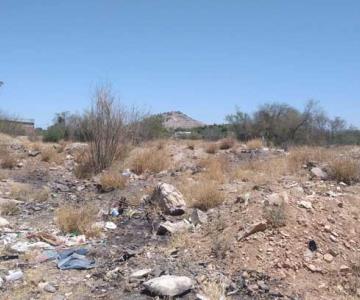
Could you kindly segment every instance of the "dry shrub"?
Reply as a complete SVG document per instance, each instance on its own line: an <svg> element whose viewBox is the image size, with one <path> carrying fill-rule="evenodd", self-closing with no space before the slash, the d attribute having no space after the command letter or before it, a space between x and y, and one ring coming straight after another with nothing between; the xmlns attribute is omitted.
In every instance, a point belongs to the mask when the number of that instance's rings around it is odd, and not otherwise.
<svg viewBox="0 0 360 300"><path fill-rule="evenodd" d="M74 169L74 173L77 178L82 179L90 179L92 176L94 172L92 161L91 161L89 152L85 150L76 153L74 160L76 164Z"/></svg>
<svg viewBox="0 0 360 300"><path fill-rule="evenodd" d="M348 157L349 158L338 158L329 162L329 172L330 178L331 178L339 182L344 182L348 184L359 181L360 175L360 166L358 162L358 161Z"/></svg>
<svg viewBox="0 0 360 300"><path fill-rule="evenodd" d="M31 185L22 183L13 183L11 187L10 194L13 198L18 200L25 201L46 202L44 201L48 200L50 194L50 190L46 187L40 188L33 188Z"/></svg>
<svg viewBox="0 0 360 300"><path fill-rule="evenodd" d="M155 148L148 148L144 149L138 149L134 150L129 160L129 166L132 171L136 174L140 175L147 171L149 172L156 173L168 169L170 165L170 161L169 156L165 148L159 150Z"/></svg>
<svg viewBox="0 0 360 300"><path fill-rule="evenodd" d="M253 150L260 149L264 147L262 139L258 138L254 139L252 139L248 141L247 141L246 145L248 149Z"/></svg>
<svg viewBox="0 0 360 300"><path fill-rule="evenodd" d="M15 156L10 154L8 154L8 155L2 158L1 163L1 167L5 169L11 169L15 168L17 164L17 160Z"/></svg>
<svg viewBox="0 0 360 300"><path fill-rule="evenodd" d="M42 149L42 144L39 142L35 142L30 144L30 149L33 151L41 151Z"/></svg>
<svg viewBox="0 0 360 300"><path fill-rule="evenodd" d="M286 217L285 202L283 202L279 205L273 205L265 206L264 208L263 215L265 219L267 222L267 224L274 228L278 228L286 225Z"/></svg>
<svg viewBox="0 0 360 300"><path fill-rule="evenodd" d="M167 248L171 250L171 251L174 249L180 249L184 248L186 249L190 248L193 243L193 240L190 233L188 231L185 231L172 235L167 246Z"/></svg>
<svg viewBox="0 0 360 300"><path fill-rule="evenodd" d="M235 144L235 140L232 138L224 138L226 139L222 139L219 143L219 149L224 150L231 149Z"/></svg>
<svg viewBox="0 0 360 300"><path fill-rule="evenodd" d="M310 162L318 162L316 163L326 162L332 160L334 154L331 150L320 147L301 146L303 147L297 147L290 150L290 153L287 159L289 167L289 170L295 172L300 169L304 165Z"/></svg>
<svg viewBox="0 0 360 300"><path fill-rule="evenodd" d="M225 181L226 177L226 173L227 173L229 169L229 165L227 160L223 157L218 157L220 158L214 158L204 159L199 162L199 166L205 168L204 176L206 179L216 181L222 183Z"/></svg>
<svg viewBox="0 0 360 300"><path fill-rule="evenodd" d="M51 162L56 161L57 157L57 152L53 146L49 146L51 147L44 147L41 151L41 160L45 162Z"/></svg>
<svg viewBox="0 0 360 300"><path fill-rule="evenodd" d="M287 161L285 157L279 157L281 158L276 158L264 160L249 161L240 165L233 171L232 175L233 179L238 179L247 182L251 182L257 185L261 185L277 180L288 173L288 168Z"/></svg>
<svg viewBox="0 0 360 300"><path fill-rule="evenodd" d="M192 150L196 149L195 148L195 143L193 142L187 142L187 149Z"/></svg>
<svg viewBox="0 0 360 300"><path fill-rule="evenodd" d="M218 148L217 144L215 143L208 143L205 148L205 152L209 154L215 154L217 152Z"/></svg>
<svg viewBox="0 0 360 300"><path fill-rule="evenodd" d="M124 189L126 186L127 182L127 178L119 173L119 172L109 170L100 175L100 183L103 189L107 190L110 189Z"/></svg>
<svg viewBox="0 0 360 300"><path fill-rule="evenodd" d="M228 298L225 295L225 288L219 283L213 281L211 282L207 282L204 284L203 285L202 290L206 297L210 300L219 300L221 299L224 300Z"/></svg>
<svg viewBox="0 0 360 300"><path fill-rule="evenodd" d="M206 211L207 210L216 207L224 202L224 196L221 190L219 190L219 185L212 181L203 179L199 182L182 188L190 206L196 208Z"/></svg>
<svg viewBox="0 0 360 300"><path fill-rule="evenodd" d="M0 208L1 214L7 216L12 216L17 214L21 211L20 210L18 206L15 202L11 201L10 201L3 203Z"/></svg>
<svg viewBox="0 0 360 300"><path fill-rule="evenodd" d="M93 225L96 219L98 211L95 206L91 205L84 205L79 207L71 205L64 205L57 209L55 218L58 226L60 230L64 233L80 234L84 234L88 237L93 237L99 235L99 228L95 228Z"/></svg>

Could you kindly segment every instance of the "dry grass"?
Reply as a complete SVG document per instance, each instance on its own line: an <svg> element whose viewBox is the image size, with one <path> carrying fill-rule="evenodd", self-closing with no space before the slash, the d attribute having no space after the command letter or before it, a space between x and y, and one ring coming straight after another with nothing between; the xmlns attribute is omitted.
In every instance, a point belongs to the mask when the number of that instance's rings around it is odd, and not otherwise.
<svg viewBox="0 0 360 300"><path fill-rule="evenodd" d="M84 151L78 151L74 157L74 160L76 164L74 169L74 173L77 178L82 179L90 179L94 173L94 170L93 165L91 161L90 156L88 151L84 150Z"/></svg>
<svg viewBox="0 0 360 300"><path fill-rule="evenodd" d="M235 144L235 140L232 138L224 138L226 139L222 139L219 143L219 149L224 150L231 149Z"/></svg>
<svg viewBox="0 0 360 300"><path fill-rule="evenodd" d="M219 185L215 182L208 180L203 179L195 184L190 184L186 186L182 186L181 191L185 194L185 198L188 200L189 206L200 209L205 211L212 208L216 207L224 202L224 197L223 192L219 189Z"/></svg>
<svg viewBox="0 0 360 300"><path fill-rule="evenodd" d="M246 145L248 149L253 150L260 149L264 147L262 139L258 138L257 138L255 139L254 139L247 141Z"/></svg>
<svg viewBox="0 0 360 300"><path fill-rule="evenodd" d="M218 150L218 145L215 143L208 143L205 147L205 152L209 154L215 154Z"/></svg>
<svg viewBox="0 0 360 300"><path fill-rule="evenodd" d="M195 143L191 141L187 142L187 149L192 150L196 149L195 148Z"/></svg>
<svg viewBox="0 0 360 300"><path fill-rule="evenodd" d="M11 187L10 193L11 197L18 200L25 201L43 202L47 201L50 195L50 191L47 187L39 188L33 188L31 185L22 183L13 183Z"/></svg>
<svg viewBox="0 0 360 300"><path fill-rule="evenodd" d="M127 182L127 178L119 173L119 172L114 171L110 170L109 171L105 171L100 177L100 183L103 189L107 190L110 189L124 189L126 186Z"/></svg>
<svg viewBox="0 0 360 300"><path fill-rule="evenodd" d="M338 158L333 160L329 162L329 174L331 178L339 182L345 182L346 184L350 184L354 182L358 182L360 177L360 166L358 161L354 159L347 157L349 158Z"/></svg>
<svg viewBox="0 0 360 300"><path fill-rule="evenodd" d="M216 282L213 281L209 282L205 282L203 285L202 290L205 296L210 300L226 300L227 298L225 295L225 290L223 286Z"/></svg>
<svg viewBox="0 0 360 300"><path fill-rule="evenodd" d="M2 215L8 216L12 216L17 214L21 211L20 210L18 206L15 202L11 201L9 201L4 203L3 203L0 208L1 214Z"/></svg>
<svg viewBox="0 0 360 300"><path fill-rule="evenodd" d="M49 147L44 147L41 151L41 160L45 162L50 162L48 163L54 162L58 164L59 164L62 162L61 155L53 146L47 146Z"/></svg>
<svg viewBox="0 0 360 300"><path fill-rule="evenodd" d="M263 214L264 218L267 222L267 224L274 228L277 228L282 227L286 225L286 220L287 216L286 213L285 204L283 201L280 205L276 206L275 205L265 206L264 209Z"/></svg>
<svg viewBox="0 0 360 300"><path fill-rule="evenodd" d="M145 173L145 172L158 173L169 168L170 166L170 159L168 154L166 148L159 149L157 148L146 148L144 149L136 149L132 152L128 162L129 167L134 173L139 175Z"/></svg>
<svg viewBox="0 0 360 300"><path fill-rule="evenodd" d="M84 205L79 207L71 205L63 205L56 211L56 215L55 217L56 223L61 231L65 233L84 234L88 237L98 236L99 232L99 228L92 226L95 222L98 211L95 206L91 205Z"/></svg>
<svg viewBox="0 0 360 300"><path fill-rule="evenodd" d="M227 160L223 157L218 157L220 158L210 158L201 160L198 165L206 170L205 171L202 176L208 180L210 180L215 181L220 183L224 183L226 179L227 172L229 171L229 164Z"/></svg>
<svg viewBox="0 0 360 300"><path fill-rule="evenodd" d="M4 170L0 170L0 180L4 180L8 178L9 176L8 171Z"/></svg>
<svg viewBox="0 0 360 300"><path fill-rule="evenodd" d="M10 153L6 145L0 145L0 155L1 165L0 163L1 168L6 169L13 169L17 164L17 160L16 156Z"/></svg>
<svg viewBox="0 0 360 300"><path fill-rule="evenodd" d="M317 163L330 161L333 159L334 155L333 151L331 150L320 147L316 147L302 146L303 147L298 147L291 149L290 154L287 159L288 165L290 171L295 172L302 168L302 166L310 162L317 162Z"/></svg>

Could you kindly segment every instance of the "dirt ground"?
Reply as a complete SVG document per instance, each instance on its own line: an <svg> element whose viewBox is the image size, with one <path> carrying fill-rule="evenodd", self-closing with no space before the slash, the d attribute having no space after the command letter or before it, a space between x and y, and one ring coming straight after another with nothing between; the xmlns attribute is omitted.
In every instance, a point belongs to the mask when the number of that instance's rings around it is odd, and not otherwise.
<svg viewBox="0 0 360 300"><path fill-rule="evenodd" d="M0 196L2 203L17 199L13 211L2 209L2 217L9 223L0 227L0 274L1 280L0 299L154 299L158 297L146 291L142 282L165 274L186 276L194 280L193 289L177 298L187 299L360 299L360 184L356 182L346 183L331 179L325 180L313 175L310 169L315 166L327 170L322 161L304 161L291 164L291 154L278 149L250 149L238 142L229 149L217 149L215 153L206 153L208 143L200 141L183 141L171 140L146 144L140 147L164 152L168 161L166 169L158 172L146 171L138 175L131 172L126 173L128 180L125 187L104 192L99 189L98 176L87 179L79 179L74 174L77 153L83 145L73 142L56 152L56 160L43 161L41 151L35 156L33 143L25 139L6 139L1 141L16 158L16 166L11 169L1 169ZM113 222L117 228L102 227L98 236L84 238L62 232L55 219L57 210L64 205L96 207L97 213L94 222ZM59 270L56 260L41 261L41 256L48 248L42 244L29 247L23 251L16 251L13 246L22 242L30 245L45 240L38 237L44 231L62 242L52 247L56 250L86 248L89 252L86 257L95 260L95 267L87 270ZM159 235L156 231L158 224L166 220L175 221L186 219L192 214L194 203L190 198L203 189L210 191L209 181L215 184L224 201L206 211L207 221L181 232ZM170 183L183 194L188 206L184 216L168 216L152 208L145 195L150 195L159 182ZM49 197L42 201L32 197L15 197L14 188L21 183L36 189L48 188ZM323 150L350 158L356 163L360 163L360 147L343 147ZM21 270L23 276L16 281L6 280L10 270ZM267 226L242 238L242 234L264 220ZM134 278L130 276L133 271L151 269L146 278ZM129 158L113 167L116 172L123 173L128 167ZM111 208L119 208L119 216L111 216ZM317 249L310 250L309 241L315 242ZM60 145L45 145L57 149ZM52 288L43 288L47 284Z"/></svg>

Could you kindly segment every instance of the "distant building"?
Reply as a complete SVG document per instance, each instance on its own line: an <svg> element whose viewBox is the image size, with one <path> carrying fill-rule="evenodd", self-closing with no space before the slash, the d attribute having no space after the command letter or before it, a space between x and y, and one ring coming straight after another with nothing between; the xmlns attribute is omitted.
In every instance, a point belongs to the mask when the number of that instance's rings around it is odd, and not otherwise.
<svg viewBox="0 0 360 300"><path fill-rule="evenodd" d="M10 131L16 132L23 133L26 135L31 135L35 133L35 120L33 119L1 119L0 117L0 131L2 128L5 133L7 131L12 132Z"/></svg>

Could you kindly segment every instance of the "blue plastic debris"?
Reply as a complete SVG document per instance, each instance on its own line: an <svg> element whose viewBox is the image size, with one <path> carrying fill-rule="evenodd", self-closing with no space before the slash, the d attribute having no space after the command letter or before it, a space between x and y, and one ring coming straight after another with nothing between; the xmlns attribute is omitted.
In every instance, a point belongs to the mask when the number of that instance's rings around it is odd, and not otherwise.
<svg viewBox="0 0 360 300"><path fill-rule="evenodd" d="M58 261L57 265L59 269L63 270L76 269L78 270L91 269L95 267L95 260L86 258L86 254L88 253L88 250L84 248L79 248L81 249L71 249L63 251L58 254Z"/></svg>

